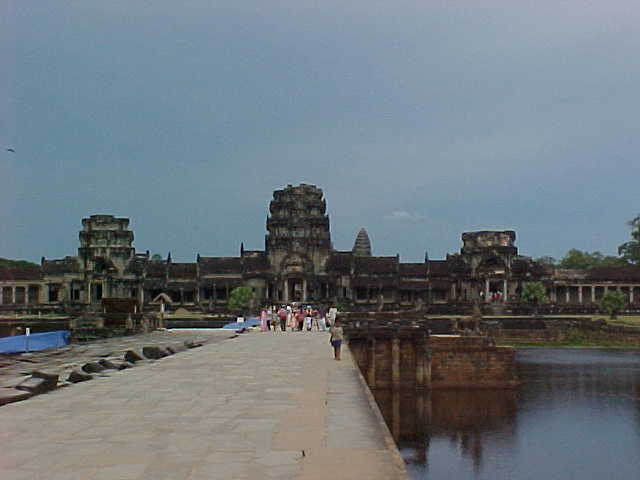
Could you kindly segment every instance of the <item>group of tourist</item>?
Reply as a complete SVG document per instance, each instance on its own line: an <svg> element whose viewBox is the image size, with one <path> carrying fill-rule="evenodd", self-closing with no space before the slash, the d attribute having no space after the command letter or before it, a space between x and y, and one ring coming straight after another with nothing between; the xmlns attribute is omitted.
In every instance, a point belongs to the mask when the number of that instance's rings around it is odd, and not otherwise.
<svg viewBox="0 0 640 480"><path fill-rule="evenodd" d="M260 316L260 327L262 331L305 331L310 332L314 329L318 331L326 331L335 321L337 314L337 309L333 307L320 306L316 307L292 304L294 305L270 306L266 306L262 308Z"/></svg>
<svg viewBox="0 0 640 480"><path fill-rule="evenodd" d="M334 358L340 361L341 345L343 338L343 331L337 319L337 308L332 306L328 307L323 305L316 307L309 305L305 306L293 304L294 305L269 306L265 306L261 309L260 318L260 328L262 332L271 331L310 332L315 329L317 331L325 331L329 328L330 337L329 341L333 348L334 352Z"/></svg>

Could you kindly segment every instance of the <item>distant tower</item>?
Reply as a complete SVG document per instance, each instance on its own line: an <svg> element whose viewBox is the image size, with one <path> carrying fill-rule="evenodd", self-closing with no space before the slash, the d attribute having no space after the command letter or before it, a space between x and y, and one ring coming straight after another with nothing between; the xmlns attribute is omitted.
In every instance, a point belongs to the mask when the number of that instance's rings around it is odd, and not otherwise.
<svg viewBox="0 0 640 480"><path fill-rule="evenodd" d="M132 231L128 229L130 219L124 218L117 218L112 215L93 215L82 220L83 229L79 232L80 246L78 253L85 270L101 270L105 268L116 268L121 273L129 261L135 254L135 250L132 246L134 236Z"/></svg>
<svg viewBox="0 0 640 480"><path fill-rule="evenodd" d="M372 251L370 239L367 232L365 228L361 228L355 240L354 245L352 251L353 255L360 256L372 256Z"/></svg>
<svg viewBox="0 0 640 480"><path fill-rule="evenodd" d="M273 198L269 207L270 215L267 220L267 234L265 240L266 251L272 265L279 273L311 273L321 271L332 250L329 222L322 190L314 185L302 184L298 186L289 185L283 189L274 191Z"/></svg>

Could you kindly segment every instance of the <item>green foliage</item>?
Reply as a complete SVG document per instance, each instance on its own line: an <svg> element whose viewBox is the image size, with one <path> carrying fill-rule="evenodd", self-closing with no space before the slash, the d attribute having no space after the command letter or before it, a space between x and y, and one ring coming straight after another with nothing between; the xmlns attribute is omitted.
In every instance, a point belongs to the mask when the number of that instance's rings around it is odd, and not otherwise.
<svg viewBox="0 0 640 480"><path fill-rule="evenodd" d="M630 264L636 265L640 265L640 214L636 217L627 223L632 228L631 234L632 240L619 246L618 251L619 255Z"/></svg>
<svg viewBox="0 0 640 480"><path fill-rule="evenodd" d="M597 251L591 252L582 251L575 249L570 249L567 253L561 260L558 265L561 268L583 270L588 270L599 267L619 267L629 265L626 259L622 257L606 256Z"/></svg>
<svg viewBox="0 0 640 480"><path fill-rule="evenodd" d="M248 287L238 287L233 289L229 297L228 304L229 310L239 312L245 312L251 305L254 295L253 290Z"/></svg>
<svg viewBox="0 0 640 480"><path fill-rule="evenodd" d="M536 263L540 263L546 265L555 265L557 264L557 260L553 257L549 256L545 256L535 259Z"/></svg>
<svg viewBox="0 0 640 480"><path fill-rule="evenodd" d="M163 260L161 255L156 253L151 256L151 261L161 261Z"/></svg>
<svg viewBox="0 0 640 480"><path fill-rule="evenodd" d="M602 297L602 306L603 310L609 314L612 319L616 318L616 314L620 311L625 307L627 301L626 296L623 292L615 291L609 291Z"/></svg>
<svg viewBox="0 0 640 480"><path fill-rule="evenodd" d="M546 289L544 285L540 282L528 282L524 284L522 291L522 297L526 302L535 304L545 302L547 298L546 293Z"/></svg>
<svg viewBox="0 0 640 480"><path fill-rule="evenodd" d="M9 268L16 268L33 267L37 267L38 265L32 262L27 261L23 260L13 260L4 258L0 258L0 267Z"/></svg>

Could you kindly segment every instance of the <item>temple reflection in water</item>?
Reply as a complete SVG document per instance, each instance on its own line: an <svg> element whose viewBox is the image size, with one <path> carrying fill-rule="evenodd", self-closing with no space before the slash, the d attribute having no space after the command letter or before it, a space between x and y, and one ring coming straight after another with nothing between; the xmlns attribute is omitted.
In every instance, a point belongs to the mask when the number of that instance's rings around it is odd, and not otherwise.
<svg viewBox="0 0 640 480"><path fill-rule="evenodd" d="M516 424L517 392L509 389L491 390L487 389L457 390L414 391L406 390L375 390L374 394L379 407L396 443L403 446L403 455L405 462L428 465L429 443L436 438L447 439L466 457L471 460L478 469L482 463L483 437L489 434L499 433L503 437L513 436Z"/></svg>

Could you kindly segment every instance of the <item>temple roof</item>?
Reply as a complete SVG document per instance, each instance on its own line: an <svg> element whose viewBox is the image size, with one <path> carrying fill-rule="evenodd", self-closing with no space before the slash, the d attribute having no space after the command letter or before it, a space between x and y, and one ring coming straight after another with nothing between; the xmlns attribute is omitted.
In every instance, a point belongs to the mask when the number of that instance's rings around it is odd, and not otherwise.
<svg viewBox="0 0 640 480"><path fill-rule="evenodd" d="M418 263L399 263L400 273L401 276L410 277L426 277L427 273L427 264L423 262Z"/></svg>
<svg viewBox="0 0 640 480"><path fill-rule="evenodd" d="M628 266L626 267L608 267L596 268L588 271L586 277L587 279L604 281L604 280L619 281L629 280L636 281L640 280L640 266Z"/></svg>
<svg viewBox="0 0 640 480"><path fill-rule="evenodd" d="M361 228L355 240L354 245L352 251L354 255L359 256L372 256L372 249L370 239L367 232L365 228Z"/></svg>
<svg viewBox="0 0 640 480"><path fill-rule="evenodd" d="M200 257L200 274L203 275L228 274L243 274L243 257Z"/></svg>
<svg viewBox="0 0 640 480"><path fill-rule="evenodd" d="M65 257L64 259L54 260L44 260L41 267L43 275L63 275L69 273L78 273L80 270L80 265L76 257Z"/></svg>
<svg viewBox="0 0 640 480"><path fill-rule="evenodd" d="M29 266L25 267L0 267L0 281L15 281L36 280L40 280L42 277L42 271L41 267L37 266Z"/></svg>
<svg viewBox="0 0 640 480"><path fill-rule="evenodd" d="M398 271L398 257L394 256L390 257L369 257L353 256L354 266L354 274L367 274L371 275L380 274L396 274Z"/></svg>
<svg viewBox="0 0 640 480"><path fill-rule="evenodd" d="M331 272L343 274L349 274L351 270L351 265L353 256L352 252L333 252L329 258L327 262L326 267L327 272Z"/></svg>
<svg viewBox="0 0 640 480"><path fill-rule="evenodd" d="M196 263L191 262L189 263L169 263L168 266L169 270L168 273L170 278L175 279L179 278L184 279L195 278L197 275L197 268Z"/></svg>

